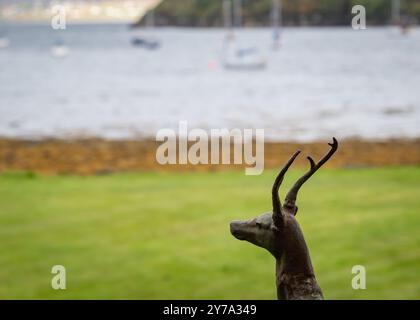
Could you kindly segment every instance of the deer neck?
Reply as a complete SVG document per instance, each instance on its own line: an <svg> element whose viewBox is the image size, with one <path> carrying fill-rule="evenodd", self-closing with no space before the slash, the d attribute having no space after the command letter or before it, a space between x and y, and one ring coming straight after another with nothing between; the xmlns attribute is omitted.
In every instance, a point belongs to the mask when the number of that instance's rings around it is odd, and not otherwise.
<svg viewBox="0 0 420 320"><path fill-rule="evenodd" d="M277 293L278 299L287 300L318 300L323 299L322 291L317 283L308 250L305 242L302 242L300 248L294 248L297 250L285 250L281 256L281 258L276 258L276 277Z"/></svg>

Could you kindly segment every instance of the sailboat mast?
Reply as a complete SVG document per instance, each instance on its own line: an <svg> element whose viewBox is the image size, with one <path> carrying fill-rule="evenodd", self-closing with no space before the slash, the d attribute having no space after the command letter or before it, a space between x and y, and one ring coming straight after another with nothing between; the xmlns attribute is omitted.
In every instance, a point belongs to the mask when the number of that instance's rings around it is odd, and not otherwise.
<svg viewBox="0 0 420 320"><path fill-rule="evenodd" d="M146 15L146 27L150 28L154 28L155 26L155 13L154 9L151 9Z"/></svg>
<svg viewBox="0 0 420 320"><path fill-rule="evenodd" d="M400 24L401 20L401 0L392 0L392 22L395 26L396 25Z"/></svg>
<svg viewBox="0 0 420 320"><path fill-rule="evenodd" d="M231 40L233 37L233 33L232 14L232 1L230 0L223 0L223 11L224 25L226 32L226 38L227 40Z"/></svg>
<svg viewBox="0 0 420 320"><path fill-rule="evenodd" d="M272 0L272 8L271 15L272 27L278 29L281 23L281 4L280 0Z"/></svg>
<svg viewBox="0 0 420 320"><path fill-rule="evenodd" d="M232 5L231 0L223 0L223 10L224 22L224 26L226 30L230 30L232 27Z"/></svg>
<svg viewBox="0 0 420 320"><path fill-rule="evenodd" d="M242 24L242 0L234 0L234 26L237 28L241 28Z"/></svg>
<svg viewBox="0 0 420 320"><path fill-rule="evenodd" d="M282 21L282 5L281 0L272 0L271 21L272 26L273 30L273 44L274 48L278 47L280 40L280 36Z"/></svg>

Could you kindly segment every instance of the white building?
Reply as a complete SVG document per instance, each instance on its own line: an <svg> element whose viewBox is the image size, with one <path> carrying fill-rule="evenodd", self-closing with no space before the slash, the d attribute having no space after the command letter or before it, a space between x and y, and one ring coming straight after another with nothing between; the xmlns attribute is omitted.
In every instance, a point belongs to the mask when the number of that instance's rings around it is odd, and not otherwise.
<svg viewBox="0 0 420 320"><path fill-rule="evenodd" d="M157 6L163 0L54 0L10 1L4 0L0 2L0 19L8 21L14 21L37 22L49 21L60 10L64 10L66 14L66 21L69 23L88 23L123 22L132 23L137 21L150 10Z"/></svg>

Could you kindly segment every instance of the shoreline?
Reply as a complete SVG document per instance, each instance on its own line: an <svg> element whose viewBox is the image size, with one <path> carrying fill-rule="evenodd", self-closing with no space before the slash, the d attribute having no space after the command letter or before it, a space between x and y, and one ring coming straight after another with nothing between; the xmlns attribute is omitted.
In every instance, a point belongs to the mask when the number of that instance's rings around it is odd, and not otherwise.
<svg viewBox="0 0 420 320"><path fill-rule="evenodd" d="M98 138L72 139L71 140L57 139L31 140L8 138L0 138L0 173L15 171L27 171L42 174L64 174L89 175L108 174L118 172L149 171L207 171L238 170L246 167L246 165L206 165L202 164L196 165L187 164L163 165L158 164L155 158L156 150L160 143L150 139L130 140L109 140ZM348 139L339 141L339 148L336 154L329 162L328 166L341 168L358 167L420 166L420 138L415 139L394 139L378 141L374 140ZM328 149L327 141L320 142L266 142L264 147L265 151L264 164L265 169L279 169L297 149L302 149L302 155L296 160L296 167L304 168L308 166L306 156L310 154L315 160L320 158Z"/></svg>

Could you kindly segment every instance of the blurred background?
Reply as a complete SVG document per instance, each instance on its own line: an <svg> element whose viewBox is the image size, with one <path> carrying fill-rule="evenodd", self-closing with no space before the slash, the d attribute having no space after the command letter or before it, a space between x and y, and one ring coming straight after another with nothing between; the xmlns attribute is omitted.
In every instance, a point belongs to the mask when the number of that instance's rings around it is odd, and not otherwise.
<svg viewBox="0 0 420 320"><path fill-rule="evenodd" d="M420 0L163 0L76 0L72 1L0 0L0 241L5 246L0 257L0 298L102 298L155 299L186 298L275 299L274 261L267 253L232 238L227 227L230 220L250 218L270 209L270 188L277 169L298 148L319 158L333 135L340 141L339 153L302 190L299 216L312 256L315 270L326 299L420 299L420 239L418 235L420 199L420 27ZM265 130L265 173L258 177L247 176L235 165L159 166L155 159L157 130L164 128L178 129L179 121L187 121L190 128L216 129L221 128L261 128ZM50 288L51 267L58 263L67 267L69 289L59 292ZM367 270L367 290L351 289L352 265L363 264ZM352 29L353 5L365 6L367 30ZM304 172L307 165L302 159L286 178L285 189Z"/></svg>

